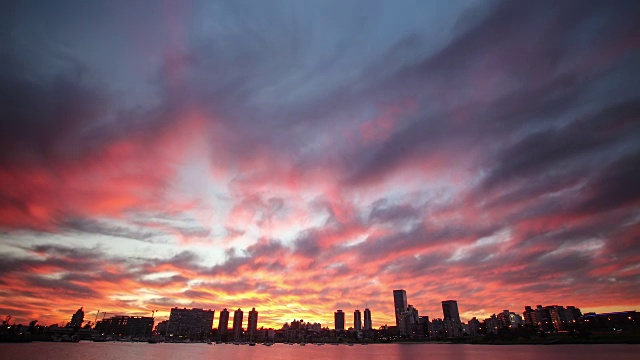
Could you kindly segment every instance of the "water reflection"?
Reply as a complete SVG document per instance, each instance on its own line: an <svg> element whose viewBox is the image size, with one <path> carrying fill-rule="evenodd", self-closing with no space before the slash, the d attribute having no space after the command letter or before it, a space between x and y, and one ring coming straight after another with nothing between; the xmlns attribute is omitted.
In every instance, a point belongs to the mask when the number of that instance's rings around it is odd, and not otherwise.
<svg viewBox="0 0 640 360"><path fill-rule="evenodd" d="M607 359L626 360L637 359L637 355L640 351L640 345L558 345L554 346L528 345L516 346L429 344L380 344L348 346L343 345L337 346L307 346L276 344L270 347L259 345L254 347L230 345L184 344L109 343L94 343L90 342L70 343L55 343L36 342L21 344L0 344L1 358L12 359L94 360L110 359L155 360L188 358L193 360L219 358L247 360L290 360L311 359L326 360L353 359L382 360L407 359L470 360L506 359L513 360L561 360L572 358L587 360L603 360Z"/></svg>

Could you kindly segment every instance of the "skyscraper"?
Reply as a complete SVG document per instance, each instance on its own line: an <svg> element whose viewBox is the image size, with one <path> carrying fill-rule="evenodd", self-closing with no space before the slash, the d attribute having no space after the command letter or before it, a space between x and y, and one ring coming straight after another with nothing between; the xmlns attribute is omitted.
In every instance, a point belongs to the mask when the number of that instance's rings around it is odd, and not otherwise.
<svg viewBox="0 0 640 360"><path fill-rule="evenodd" d="M229 315L229 311L225 308L220 312L218 331L219 334L223 334L227 332L228 330Z"/></svg>
<svg viewBox="0 0 640 360"><path fill-rule="evenodd" d="M365 308L364 313L364 330L372 330L372 326L371 313L369 309L367 308Z"/></svg>
<svg viewBox="0 0 640 360"><path fill-rule="evenodd" d="M361 312L359 310L355 310L354 313L354 329L357 331L361 330L362 328Z"/></svg>
<svg viewBox="0 0 640 360"><path fill-rule="evenodd" d="M461 322L458 309L457 301L455 300L444 300L446 301L442 301L442 306L444 318L445 322L446 321L448 320L459 324Z"/></svg>
<svg viewBox="0 0 640 360"><path fill-rule="evenodd" d="M242 326L243 318L243 312L240 308L234 312L233 327L234 340L238 341L241 340L243 330Z"/></svg>
<svg viewBox="0 0 640 360"><path fill-rule="evenodd" d="M248 317L248 330L249 338L252 342L257 329L258 313L254 308L249 312Z"/></svg>
<svg viewBox="0 0 640 360"><path fill-rule="evenodd" d="M77 327L81 327L84 317L84 312L82 306L73 316L72 314L72 318L70 322L70 326L73 328Z"/></svg>
<svg viewBox="0 0 640 360"><path fill-rule="evenodd" d="M402 313L407 310L407 298L406 291L402 289L398 290L393 290L394 301L394 305L396 320L396 328L400 328L401 323L401 319Z"/></svg>
<svg viewBox="0 0 640 360"><path fill-rule="evenodd" d="M335 330L340 331L344 331L345 329L345 314L342 310L338 310L334 313L335 323Z"/></svg>

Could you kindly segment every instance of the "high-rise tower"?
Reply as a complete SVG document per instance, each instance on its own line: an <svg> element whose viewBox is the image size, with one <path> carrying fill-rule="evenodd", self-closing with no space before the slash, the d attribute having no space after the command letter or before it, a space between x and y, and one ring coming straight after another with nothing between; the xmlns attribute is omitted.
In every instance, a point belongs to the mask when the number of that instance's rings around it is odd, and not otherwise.
<svg viewBox="0 0 640 360"><path fill-rule="evenodd" d="M362 322L361 317L361 313L358 309L354 311L354 329L357 331L362 330Z"/></svg>
<svg viewBox="0 0 640 360"><path fill-rule="evenodd" d="M241 340L242 335L243 331L242 325L243 319L243 312L240 308L234 312L233 324L233 328L234 340L237 341Z"/></svg>
<svg viewBox="0 0 640 360"><path fill-rule="evenodd" d="M367 308L365 308L364 313L364 330L372 330L372 324L371 315L371 311Z"/></svg>
<svg viewBox="0 0 640 360"><path fill-rule="evenodd" d="M248 317L248 330L249 338L252 342L257 329L258 313L254 308L249 312Z"/></svg>
<svg viewBox="0 0 640 360"><path fill-rule="evenodd" d="M334 313L335 323L335 330L340 331L344 331L345 329L345 314L342 310L338 310Z"/></svg>
<svg viewBox="0 0 640 360"><path fill-rule="evenodd" d="M457 302L456 300L444 300L446 301L442 301L442 306L444 318L445 321L449 320L450 321L457 323L461 323Z"/></svg>
<svg viewBox="0 0 640 360"><path fill-rule="evenodd" d="M406 291L402 289L397 290L393 290L394 301L394 305L396 321L396 327L400 328L401 324L401 317L403 312L407 311L407 298Z"/></svg>
<svg viewBox="0 0 640 360"><path fill-rule="evenodd" d="M218 333L221 335L227 332L228 330L229 315L229 311L225 308L220 312L220 315L218 329Z"/></svg>

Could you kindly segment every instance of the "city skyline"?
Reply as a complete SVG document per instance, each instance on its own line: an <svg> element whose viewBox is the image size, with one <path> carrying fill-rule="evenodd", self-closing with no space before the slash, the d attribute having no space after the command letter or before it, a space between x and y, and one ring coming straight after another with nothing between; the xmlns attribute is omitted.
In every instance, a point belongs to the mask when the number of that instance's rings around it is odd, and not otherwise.
<svg viewBox="0 0 640 360"><path fill-rule="evenodd" d="M336 309L343 309L347 325L361 306L370 309L373 329L424 315L441 314L446 299L456 299L461 320L484 319L498 311L540 304L573 304L590 313L640 309L640 86L639 1L390 1L198 0L181 2L25 1L0 3L0 80L0 314L22 323L64 323L80 307L92 321L98 311L167 320L173 307L247 311L259 309L258 324L275 328L295 318L332 325ZM389 297L392 289L407 289L410 300L400 308Z"/></svg>
<svg viewBox="0 0 640 360"><path fill-rule="evenodd" d="M248 314L247 320L243 321L243 311L239 308L234 311L233 326L229 329L229 311L225 308L219 312L218 326L214 327L215 317L215 310L195 308L175 308L170 309L171 317L167 320L161 320L155 323L158 328L165 327L163 331L181 336L180 329L190 329L194 333L202 334L216 331L218 336L223 336L231 330L234 340L238 340L245 333L250 340L258 329L280 329L280 326L268 327L258 324L258 312L254 306ZM448 324L469 324L473 321L478 321L476 316L464 321L460 318L457 300L441 300L442 310L442 316L429 316L433 314L418 316L418 309L409 303L402 311L396 306L402 306L408 302L406 289L393 290L393 299L396 321L399 325L390 325L386 324L379 329L393 328L402 336L407 336L410 332L404 331L420 324L421 319ZM496 319L496 311L484 321L497 321L502 325L511 321L514 326L527 324L532 325L536 323L536 316L542 311L546 311L549 323L553 319L553 325L557 329L560 322L576 320L582 317L581 309L573 305L564 306L552 305L543 306L538 304L535 309L528 305L524 309L522 317L518 313L507 310L499 311ZM362 313L356 307L353 318L353 326L350 326L345 312L341 309L335 310L334 317L333 330L340 331L362 331L373 330L370 308L364 308L364 326L362 322ZM103 313L102 321L95 317L96 323L84 319L83 306L72 315L71 320L66 326L73 328L79 328L88 325L94 326L105 320L107 312ZM119 314L111 314L107 321L117 320L127 318L140 318L155 320L153 316L158 311L154 310L151 316L134 316ZM593 312L587 312L587 316L599 316L608 314L597 314ZM565 318L559 312L568 311L571 315ZM635 317L636 310L626 310L621 313L632 313ZM305 319L292 319L291 323L297 322L302 323ZM290 322L285 322L282 327L288 326ZM325 323L323 328L331 329ZM312 320L305 323L316 323ZM461 332L455 336L462 336ZM317 323L320 329L321 323ZM520 320L515 320L514 316Z"/></svg>

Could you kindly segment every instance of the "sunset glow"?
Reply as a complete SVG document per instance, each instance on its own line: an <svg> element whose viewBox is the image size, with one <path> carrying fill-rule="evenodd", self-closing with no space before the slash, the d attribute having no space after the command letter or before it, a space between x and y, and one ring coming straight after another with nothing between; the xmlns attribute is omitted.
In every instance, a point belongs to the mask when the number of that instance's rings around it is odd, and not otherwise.
<svg viewBox="0 0 640 360"><path fill-rule="evenodd" d="M273 1L71 2L19 2L0 7L10 20L3 25L0 65L0 316L12 315L15 322L66 323L80 306L92 322L99 311L109 314L154 316L158 320L167 320L171 306L215 309L214 328L221 309L259 310L258 327L277 327L299 318L333 328L334 310L343 309L350 323L354 309L371 308L373 327L395 324L392 289L406 289L409 303L431 318L442 317L441 301L456 298L463 321L508 309L522 314L525 305L554 304L579 306L583 312L640 309L640 50L639 3L619 1L431 1Z"/></svg>

